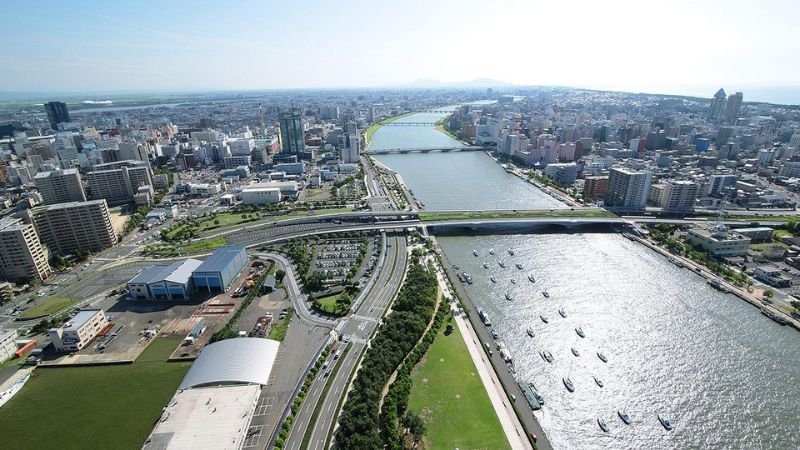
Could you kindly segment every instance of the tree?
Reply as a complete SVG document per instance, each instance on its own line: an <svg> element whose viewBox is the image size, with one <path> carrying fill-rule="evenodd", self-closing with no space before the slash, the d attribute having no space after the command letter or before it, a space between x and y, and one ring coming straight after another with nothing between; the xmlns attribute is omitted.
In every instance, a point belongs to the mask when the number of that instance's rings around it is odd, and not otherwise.
<svg viewBox="0 0 800 450"><path fill-rule="evenodd" d="M768 298L772 298L774 295L773 291L770 289L766 289L763 293L763 297Z"/></svg>
<svg viewBox="0 0 800 450"><path fill-rule="evenodd" d="M216 226L218 226L220 223L219 219L214 219L213 224Z"/></svg>
<svg viewBox="0 0 800 450"><path fill-rule="evenodd" d="M416 447L426 432L426 427L422 418L413 412L409 411L403 416L402 421L403 426L408 429L410 435L411 435L414 442L414 446Z"/></svg>
<svg viewBox="0 0 800 450"><path fill-rule="evenodd" d="M281 282L284 278L286 274L286 272L282 269L278 269L275 274L275 277L277 282Z"/></svg>
<svg viewBox="0 0 800 450"><path fill-rule="evenodd" d="M343 313L348 309L351 303L352 299L346 291L341 293L338 297L336 301L336 308L338 312Z"/></svg>
<svg viewBox="0 0 800 450"><path fill-rule="evenodd" d="M800 312L800 301L796 300L792 300L790 303L793 308L799 312Z"/></svg>

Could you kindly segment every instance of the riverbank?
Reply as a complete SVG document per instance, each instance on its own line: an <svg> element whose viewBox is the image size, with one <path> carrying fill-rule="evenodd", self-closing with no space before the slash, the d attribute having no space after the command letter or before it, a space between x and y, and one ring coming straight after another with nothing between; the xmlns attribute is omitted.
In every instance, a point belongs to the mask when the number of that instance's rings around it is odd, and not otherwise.
<svg viewBox="0 0 800 450"><path fill-rule="evenodd" d="M459 317L464 318L463 329L459 328L472 342L480 347L480 358L472 357L476 366L483 365L494 375L493 380L494 385L497 390L494 396L503 396L503 407L512 409L518 421L526 432L526 437L532 433L538 437L533 445L536 450L548 450L552 447L544 431L525 401L510 402L509 398L513 395L518 399L525 399L524 394L517 383L507 364L500 358L499 353L488 354L484 345L480 345L480 342L494 342L488 330L479 319L477 308L464 288L462 284L452 281L458 279L452 264L437 241L435 237L431 237L434 247L440 256L445 274L461 303L464 315ZM499 393L501 386L503 393Z"/></svg>
<svg viewBox="0 0 800 450"><path fill-rule="evenodd" d="M769 304L764 304L761 299L741 288L726 281L717 275L710 271L704 266L682 256L676 255L645 238L631 236L634 240L659 253L666 257L678 261L684 266L707 280L718 280L720 287L750 304L760 309L765 308L769 311L778 314L788 322L788 325L796 330L800 331L800 322L781 309Z"/></svg>
<svg viewBox="0 0 800 450"><path fill-rule="evenodd" d="M573 207L582 207L586 205L579 202L568 194L560 190L543 184L529 177L523 170L518 168L512 164L509 168L509 163L502 162L489 151L485 153L496 163L500 165L506 165L506 172L516 176L522 180L534 186L559 201Z"/></svg>
<svg viewBox="0 0 800 450"><path fill-rule="evenodd" d="M364 134L365 138L365 148L369 149L368 148L371 142L372 137L376 131L384 125L392 122L404 117L405 117L418 113L416 112L408 112L387 118L375 123L368 127Z"/></svg>

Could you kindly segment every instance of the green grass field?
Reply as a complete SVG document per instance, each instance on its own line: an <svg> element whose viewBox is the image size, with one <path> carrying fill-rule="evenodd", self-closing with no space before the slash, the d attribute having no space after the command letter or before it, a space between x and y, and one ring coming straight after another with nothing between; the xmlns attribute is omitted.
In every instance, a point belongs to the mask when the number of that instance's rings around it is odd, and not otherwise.
<svg viewBox="0 0 800 450"><path fill-rule="evenodd" d="M435 449L450 450L455 448L468 449L509 448L506 438L458 328L453 323L454 331L449 335L443 334L447 328L443 326L422 362L413 370L413 385L409 402L409 408L420 415L426 423L425 448L429 450Z"/></svg>
<svg viewBox="0 0 800 450"><path fill-rule="evenodd" d="M332 313L336 311L336 301L339 296L339 292L331 295L325 296L315 299L319 303L321 310Z"/></svg>
<svg viewBox="0 0 800 450"><path fill-rule="evenodd" d="M51 297L41 301L35 306L23 312L20 317L23 319L31 319L46 316L63 310L75 304L77 300L72 298L58 297Z"/></svg>
<svg viewBox="0 0 800 450"><path fill-rule="evenodd" d="M616 217L613 213L600 209L577 209L573 210L565 209L556 209L554 210L518 210L517 212L511 211L483 211L430 213L424 212L419 213L420 220L425 221L453 221L458 220L481 219L520 218L549 217L572 217L583 218Z"/></svg>
<svg viewBox="0 0 800 450"><path fill-rule="evenodd" d="M3 437L3 448L28 449L77 449L96 448L133 449L141 447L189 367L190 363L166 363L166 359L182 338L158 338L132 365L47 369L37 369L23 389L0 410L0 433Z"/></svg>

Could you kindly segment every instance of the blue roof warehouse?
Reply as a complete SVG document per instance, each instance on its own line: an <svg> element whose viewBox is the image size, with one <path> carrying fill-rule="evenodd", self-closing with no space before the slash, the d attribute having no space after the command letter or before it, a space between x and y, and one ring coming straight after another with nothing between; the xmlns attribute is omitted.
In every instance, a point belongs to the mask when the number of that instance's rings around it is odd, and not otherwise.
<svg viewBox="0 0 800 450"><path fill-rule="evenodd" d="M246 250L244 246L223 246L214 251L202 264L193 271L192 276L196 289L205 288L209 291L214 290L227 291L233 281L245 266L247 262Z"/></svg>

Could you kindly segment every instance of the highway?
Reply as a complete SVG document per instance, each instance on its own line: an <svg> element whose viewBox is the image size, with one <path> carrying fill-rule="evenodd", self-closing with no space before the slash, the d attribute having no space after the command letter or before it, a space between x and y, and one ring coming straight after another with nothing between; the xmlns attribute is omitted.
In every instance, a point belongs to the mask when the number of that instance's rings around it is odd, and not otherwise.
<svg viewBox="0 0 800 450"><path fill-rule="evenodd" d="M352 376L366 348L367 343L400 287L404 278L407 259L406 242L404 236L390 236L384 241L385 249L385 256L378 266L379 276L353 315L339 326L340 336L349 341L351 346L346 356L335 362L338 367L326 377L327 370L321 371L310 387L309 393L295 419L293 428L286 442L285 448L295 450L302 448L315 449L323 449L338 416L340 402L346 393ZM307 447L301 447L303 439L310 426L311 434ZM319 403L319 416L312 422L312 416ZM330 384L326 396L322 395L326 384ZM329 363L331 369L335 367L332 359Z"/></svg>

